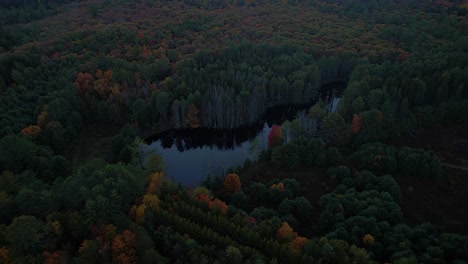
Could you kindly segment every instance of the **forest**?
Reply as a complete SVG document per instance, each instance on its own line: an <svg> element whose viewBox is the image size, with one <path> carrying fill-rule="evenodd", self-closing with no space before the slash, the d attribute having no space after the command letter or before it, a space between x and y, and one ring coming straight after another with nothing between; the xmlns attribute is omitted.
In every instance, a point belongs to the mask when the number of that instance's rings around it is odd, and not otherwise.
<svg viewBox="0 0 468 264"><path fill-rule="evenodd" d="M2 0L0 10L0 263L404 263L468 263L468 68L468 4L462 0L202 0L20 0ZM263 124L267 110L284 107L307 106L294 117L272 124L264 147L256 157L218 173L209 173L195 187L177 183L160 153L144 151L150 137L161 134L170 146L175 140L169 132L182 131L193 145L176 142L180 151L212 144L235 146ZM206 142L199 135L207 131L238 131ZM338 105L330 106L330 97L339 97ZM344 88L338 92L325 90L336 85ZM187 166L188 160L179 160L178 166Z"/></svg>

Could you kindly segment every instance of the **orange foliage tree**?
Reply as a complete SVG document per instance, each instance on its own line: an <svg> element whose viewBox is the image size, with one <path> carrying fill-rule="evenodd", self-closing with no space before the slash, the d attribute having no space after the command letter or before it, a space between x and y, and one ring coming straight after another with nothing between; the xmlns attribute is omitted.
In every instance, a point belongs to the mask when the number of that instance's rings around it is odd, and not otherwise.
<svg viewBox="0 0 468 264"><path fill-rule="evenodd" d="M31 125L21 130L21 133L25 136L33 140L37 139L41 131L41 128L37 125Z"/></svg>
<svg viewBox="0 0 468 264"><path fill-rule="evenodd" d="M277 231L276 236L279 241L284 242L290 242L297 237L297 233L295 232L294 231L287 222L283 222L281 226Z"/></svg>
<svg viewBox="0 0 468 264"><path fill-rule="evenodd" d="M2 247L1 249L0 247L0 263L3 263L8 264L13 263L13 260L10 258L8 250L6 247Z"/></svg>
<svg viewBox="0 0 468 264"><path fill-rule="evenodd" d="M299 253L302 249L303 248L305 243L308 240L304 237L298 236L291 242L292 249L294 253Z"/></svg>
<svg viewBox="0 0 468 264"><path fill-rule="evenodd" d="M282 192L283 191L285 190L285 187L283 183L281 182L277 184L273 184L270 188L272 189L276 189Z"/></svg>
<svg viewBox="0 0 468 264"><path fill-rule="evenodd" d="M297 232L294 232L293 228L289 226L288 222L283 222L281 226L277 231L276 236L279 241L284 243L288 243L290 246L293 253L300 253L303 247L307 240L305 237L298 236Z"/></svg>
<svg viewBox="0 0 468 264"><path fill-rule="evenodd" d="M117 235L112 242L112 249L111 254L113 262L114 263L122 264L126 264L137 263L138 261L136 249L136 241L135 234L129 230L125 230L120 234Z"/></svg>
<svg viewBox="0 0 468 264"><path fill-rule="evenodd" d="M241 184L240 179L238 175L234 173L230 174L228 174L224 181L223 185L225 190L228 195L233 195L233 194L241 189Z"/></svg>
<svg viewBox="0 0 468 264"><path fill-rule="evenodd" d="M69 259L67 255L64 251L56 251L52 253L46 251L46 252L43 253L44 259L44 264L57 264L68 263L69 261Z"/></svg>
<svg viewBox="0 0 468 264"><path fill-rule="evenodd" d="M159 188L164 178L164 173L160 172L156 172L149 175L149 185L147 189L147 193L156 194L160 193L159 192Z"/></svg>

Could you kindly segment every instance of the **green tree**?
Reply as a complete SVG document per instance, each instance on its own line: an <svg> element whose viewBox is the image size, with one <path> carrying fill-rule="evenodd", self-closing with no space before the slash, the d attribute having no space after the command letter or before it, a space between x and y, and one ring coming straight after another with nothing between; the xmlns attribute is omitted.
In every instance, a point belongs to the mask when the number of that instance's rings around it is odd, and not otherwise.
<svg viewBox="0 0 468 264"><path fill-rule="evenodd" d="M328 115L323 119L320 129L320 137L327 143L333 145L340 146L346 143L349 139L351 133L350 128L345 122L343 118L339 113L335 112Z"/></svg>
<svg viewBox="0 0 468 264"><path fill-rule="evenodd" d="M163 159L162 160L162 156L158 154L151 154L147 159L145 163L145 167L150 173L159 172L163 172L163 174L166 170L166 166Z"/></svg>
<svg viewBox="0 0 468 264"><path fill-rule="evenodd" d="M231 245L226 248L225 258L226 256L226 263L234 264L238 264L243 263L243 256L241 252L237 247Z"/></svg>
<svg viewBox="0 0 468 264"><path fill-rule="evenodd" d="M1 139L0 144L0 171L7 170L11 171L15 173L19 173L30 166L31 161L33 160L36 154L36 147L34 143L27 139L23 137L16 135L8 135Z"/></svg>
<svg viewBox="0 0 468 264"><path fill-rule="evenodd" d="M6 228L5 233L5 239L9 245L9 247L14 254L18 256L33 255L39 254L44 247L45 233L45 223L33 216L23 215L13 219L12 223Z"/></svg>

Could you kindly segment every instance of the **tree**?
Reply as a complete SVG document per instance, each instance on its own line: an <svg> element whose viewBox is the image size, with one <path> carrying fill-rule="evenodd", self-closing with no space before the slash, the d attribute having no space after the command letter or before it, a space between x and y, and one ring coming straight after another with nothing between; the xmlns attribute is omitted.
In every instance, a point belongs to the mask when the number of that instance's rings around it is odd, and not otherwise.
<svg viewBox="0 0 468 264"><path fill-rule="evenodd" d="M362 240L363 244L368 247L373 245L375 242L375 241L373 236L369 234L365 234Z"/></svg>
<svg viewBox="0 0 468 264"><path fill-rule="evenodd" d="M348 141L350 134L350 130L348 126L345 122L342 116L339 113L335 112L326 116L323 120L320 131L320 136L326 143L339 146L344 144Z"/></svg>
<svg viewBox="0 0 468 264"><path fill-rule="evenodd" d="M33 255L37 254L42 250L44 246L45 232L45 224L34 216L23 215L13 219L12 223L6 228L5 233L5 240L9 243L9 247L14 255L20 256L29 255Z"/></svg>
<svg viewBox="0 0 468 264"><path fill-rule="evenodd" d="M226 190L227 195L231 196L232 195L241 189L241 184L240 179L238 175L234 173L230 174L228 174L225 179L223 185L225 192Z"/></svg>
<svg viewBox="0 0 468 264"><path fill-rule="evenodd" d="M193 194L193 198L197 199L202 193L211 199L213 199L213 195L212 191L207 188L203 186L198 186L194 189Z"/></svg>
<svg viewBox="0 0 468 264"><path fill-rule="evenodd" d="M138 259L136 249L136 241L135 234L129 230L125 230L120 234L119 234L113 239L112 244L112 254L111 252L113 263L124 264L138 263Z"/></svg>
<svg viewBox="0 0 468 264"><path fill-rule="evenodd" d="M273 125L271 130L268 136L268 145L269 147L273 147L278 146L282 144L284 139L283 134L281 127L277 125Z"/></svg>
<svg viewBox="0 0 468 264"><path fill-rule="evenodd" d="M28 138L32 140L36 140L41 132L41 128L37 125L31 125L21 130L21 133Z"/></svg>
<svg viewBox="0 0 468 264"><path fill-rule="evenodd" d="M5 247L1 247L0 250L0 263L8 264L12 264L13 262L12 258L9 253L9 250Z"/></svg>
<svg viewBox="0 0 468 264"><path fill-rule="evenodd" d="M146 127L149 123L149 119L148 110L146 104L146 103L143 99L139 98L140 99L135 100L132 105L132 121L136 123L138 127Z"/></svg>
<svg viewBox="0 0 468 264"><path fill-rule="evenodd" d="M212 209L219 212L219 213L226 214L227 214L228 210L228 207L226 203L222 201L217 198L215 198L209 205L210 209Z"/></svg>
<svg viewBox="0 0 468 264"><path fill-rule="evenodd" d="M299 236L295 238L291 243L292 248L293 252L298 253L300 253L304 245L307 241L308 240L304 237Z"/></svg>
<svg viewBox="0 0 468 264"><path fill-rule="evenodd" d="M162 160L162 156L158 154L153 154L148 157L146 163L145 161L145 166L151 173L160 172L165 173L166 169L166 166L163 159Z"/></svg>
<svg viewBox="0 0 468 264"><path fill-rule="evenodd" d="M281 226L277 231L276 236L279 241L284 242L290 242L294 240L297 236L297 233L291 228L287 222L283 222Z"/></svg>
<svg viewBox="0 0 468 264"><path fill-rule="evenodd" d="M8 135L1 139L0 144L0 170L8 170L13 172L18 173L22 171L28 167L35 156L37 148L34 143L28 140L23 137L16 135Z"/></svg>
<svg viewBox="0 0 468 264"><path fill-rule="evenodd" d="M227 263L234 264L238 264L242 263L243 257L239 249L238 248L231 245L226 248L226 252L225 254Z"/></svg>
<svg viewBox="0 0 468 264"><path fill-rule="evenodd" d="M365 110L365 102L363 97L361 96L359 96L352 102L351 107L353 113L357 113L361 112Z"/></svg>
<svg viewBox="0 0 468 264"><path fill-rule="evenodd" d="M372 142L380 140L384 138L387 132L383 128L384 123L383 122L383 117L382 112L375 109L360 113L359 116L361 117L362 123L361 129L359 131L355 136L355 141L357 145L364 144L362 143Z"/></svg>
<svg viewBox="0 0 468 264"><path fill-rule="evenodd" d="M98 252L99 250L99 246L96 240L84 240L81 244L81 245L78 251L79 253L79 259L87 263L100 263L100 257Z"/></svg>
<svg viewBox="0 0 468 264"><path fill-rule="evenodd" d="M356 133L360 131L362 127L362 121L359 115L357 114L353 114L353 116L351 126L352 133Z"/></svg>
<svg viewBox="0 0 468 264"><path fill-rule="evenodd" d="M316 104L309 109L308 115L312 118L314 118L320 121L326 116L326 112L325 112L323 103L319 102L316 103Z"/></svg>
<svg viewBox="0 0 468 264"><path fill-rule="evenodd" d="M273 149L271 156L271 162L279 167L284 167L289 169L293 169L298 168L296 167L300 165L301 159L300 154L298 151L298 147L294 144L289 143L285 145L279 146Z"/></svg>
<svg viewBox="0 0 468 264"><path fill-rule="evenodd" d="M159 197L154 194L150 194L148 193L143 196L143 198L142 203L152 209L155 210L159 207L160 202Z"/></svg>
<svg viewBox="0 0 468 264"><path fill-rule="evenodd" d="M200 127L200 121L199 114L200 110L197 108L195 104L190 104L187 109L186 123L187 123L190 128L196 128Z"/></svg>

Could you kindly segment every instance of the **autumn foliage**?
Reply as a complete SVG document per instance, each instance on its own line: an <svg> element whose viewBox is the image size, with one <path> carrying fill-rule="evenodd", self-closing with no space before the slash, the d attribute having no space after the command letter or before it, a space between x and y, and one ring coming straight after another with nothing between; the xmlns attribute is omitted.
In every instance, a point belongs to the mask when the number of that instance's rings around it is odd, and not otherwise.
<svg viewBox="0 0 468 264"><path fill-rule="evenodd" d="M297 237L297 234L287 222L283 222L281 226L277 231L276 236L279 241L284 242L290 242Z"/></svg>
<svg viewBox="0 0 468 264"><path fill-rule="evenodd" d="M362 122L361 117L357 114L353 114L352 125L351 123L352 132L355 133L359 132L361 130L362 126Z"/></svg>
<svg viewBox="0 0 468 264"><path fill-rule="evenodd" d="M66 263L68 262L68 258L67 254L63 251L56 251L51 253L46 251L43 255L44 257L44 264L59 264Z"/></svg>
<svg viewBox="0 0 468 264"><path fill-rule="evenodd" d="M21 130L21 133L25 136L33 140L37 139L41 132L41 128L37 125L31 125Z"/></svg>
<svg viewBox="0 0 468 264"><path fill-rule="evenodd" d="M283 183L281 181L280 183L271 185L270 189L271 188L272 189L276 189L282 192L283 191L285 190L285 187Z"/></svg>
<svg viewBox="0 0 468 264"><path fill-rule="evenodd" d="M111 252L113 263L124 264L138 263L138 260L136 250L135 245L136 247L136 241L135 234L129 230L125 230L120 234L117 235L112 242L112 250Z"/></svg>
<svg viewBox="0 0 468 264"><path fill-rule="evenodd" d="M305 237L304 237L299 236L295 238L291 243L292 248L293 252L298 253L301 251L304 246L304 245L307 240Z"/></svg>
<svg viewBox="0 0 468 264"><path fill-rule="evenodd" d="M271 130L268 136L268 146L270 147L274 147L280 145L283 141L283 133L281 127L277 125L274 125Z"/></svg>
<svg viewBox="0 0 468 264"><path fill-rule="evenodd" d="M216 198L213 201L207 194L203 193L200 193L195 199L203 203L207 204L209 208L213 210L217 210L222 213L225 214L228 212L228 207L226 203Z"/></svg>
<svg viewBox="0 0 468 264"><path fill-rule="evenodd" d="M160 190L159 189L164 178L164 174L160 172L150 173L148 187L146 193L141 197L143 198L138 199L135 203L130 209L129 213L129 217L134 220L137 224L141 224L145 219L145 209L150 208L155 211L159 207L160 201L158 195Z"/></svg>
<svg viewBox="0 0 468 264"><path fill-rule="evenodd" d="M241 189L241 184L239 176L237 174L233 173L234 174L228 174L223 183L224 189L228 195L233 195L233 194Z"/></svg>
<svg viewBox="0 0 468 264"><path fill-rule="evenodd" d="M147 193L154 194L158 194L160 186L164 178L164 173L160 172L156 172L149 175L149 185L147 189Z"/></svg>
<svg viewBox="0 0 468 264"><path fill-rule="evenodd" d="M8 249L6 247L2 247L1 249L0 247L0 263L4 263L6 264L13 263L13 262L10 257L9 254Z"/></svg>
<svg viewBox="0 0 468 264"><path fill-rule="evenodd" d="M300 253L304 245L307 240L305 237L298 236L297 232L294 232L293 228L286 222L283 222L281 226L277 231L276 236L279 241L284 243L288 243L290 246L293 253Z"/></svg>
<svg viewBox="0 0 468 264"><path fill-rule="evenodd" d="M210 209L217 210L224 214L226 214L228 211L228 207L226 203L222 201L217 198L215 198L209 205Z"/></svg>
<svg viewBox="0 0 468 264"><path fill-rule="evenodd" d="M362 240L364 245L367 246L372 246L374 244L375 240L373 236L369 234L368 234L364 235L364 236Z"/></svg>

